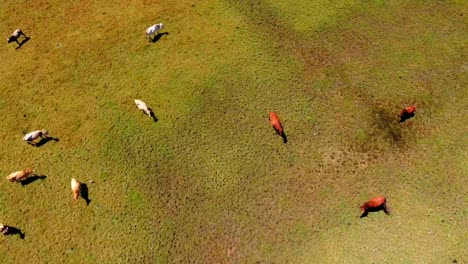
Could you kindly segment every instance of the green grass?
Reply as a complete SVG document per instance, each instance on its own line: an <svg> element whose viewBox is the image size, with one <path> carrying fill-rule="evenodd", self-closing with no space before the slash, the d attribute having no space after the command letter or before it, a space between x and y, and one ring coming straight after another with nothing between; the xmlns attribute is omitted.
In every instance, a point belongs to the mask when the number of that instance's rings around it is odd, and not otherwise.
<svg viewBox="0 0 468 264"><path fill-rule="evenodd" d="M429 2L423 1L367 2L349 1L282 1L165 1L156 4L138 0L110 5L93 1L52 1L46 2L6 1L0 3L3 35L7 36L19 25L31 39L16 51L13 44L2 46L0 70L0 113L2 121L0 128L0 172L2 176L30 166L48 178L23 186L5 181L0 182L0 223L21 227L26 233L25 241L14 237L1 237L0 262L5 263L226 263L441 263L466 262L466 192L468 128L466 120L468 97L466 71L467 37L466 4L462 1ZM386 195L393 210L391 217L377 212L359 220L359 204L375 195ZM59 140L34 149L20 140L25 132L46 127ZM69 184L72 177L88 183L91 201L88 207L83 200L73 202ZM160 21L166 24L168 33L155 43L147 43L144 38L145 27ZM268 111L277 111L290 141L285 145L268 123ZM132 102L137 97L153 108L159 120L156 124L137 110ZM400 125L397 116L402 107L415 103L418 107L416 117Z"/></svg>

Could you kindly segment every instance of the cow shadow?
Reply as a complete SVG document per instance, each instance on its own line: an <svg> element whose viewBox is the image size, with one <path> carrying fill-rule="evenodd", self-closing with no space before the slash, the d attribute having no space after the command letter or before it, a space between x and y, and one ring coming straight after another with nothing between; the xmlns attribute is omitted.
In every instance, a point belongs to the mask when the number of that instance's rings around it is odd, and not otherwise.
<svg viewBox="0 0 468 264"><path fill-rule="evenodd" d="M20 49L24 44L30 40L30 37L26 37L20 42L19 42L17 47L16 48L16 49Z"/></svg>
<svg viewBox="0 0 468 264"><path fill-rule="evenodd" d="M50 137L46 137L44 138L40 138L42 139L38 142L34 144L30 144L36 147L40 147L45 144L49 142L49 141L53 141L58 142L59 140L58 138Z"/></svg>
<svg viewBox="0 0 468 264"><path fill-rule="evenodd" d="M287 137L285 133L282 133L284 134L280 136L282 137L284 143L286 144L288 141Z"/></svg>
<svg viewBox="0 0 468 264"><path fill-rule="evenodd" d="M147 109L150 111L150 115L154 122L158 122L158 119L155 115L152 109L150 108Z"/></svg>
<svg viewBox="0 0 468 264"><path fill-rule="evenodd" d="M83 183L82 182L80 189L80 194L82 198L86 201L87 207L90 204L91 200L89 197L89 190L87 184Z"/></svg>
<svg viewBox="0 0 468 264"><path fill-rule="evenodd" d="M31 176L24 180L20 182L22 186L24 186L28 185L33 182L40 179L41 180L43 180L48 177L44 175L34 175L32 176Z"/></svg>
<svg viewBox="0 0 468 264"><path fill-rule="evenodd" d="M383 211L386 213L384 214L390 215L390 211L388 207L385 205L375 208L369 208L362 213L360 217L361 218L367 217L369 213L369 212L373 213L381 211Z"/></svg>
<svg viewBox="0 0 468 264"><path fill-rule="evenodd" d="M7 231L4 231L3 234L9 236L13 235L17 235L18 234L22 240L23 239L25 238L25 233L21 231L21 229L9 226L5 226L7 229Z"/></svg>
<svg viewBox="0 0 468 264"><path fill-rule="evenodd" d="M415 115L414 111L413 113L405 113L400 116L400 120L399 122L401 123L415 116Z"/></svg>
<svg viewBox="0 0 468 264"><path fill-rule="evenodd" d="M277 131L276 130L275 135L279 135L282 139L284 144L286 144L288 141L288 139L285 133L284 134L284 130L282 134L281 134Z"/></svg>
<svg viewBox="0 0 468 264"><path fill-rule="evenodd" d="M160 40L162 36L167 35L169 35L169 32L160 33L158 32L156 36L155 35L151 41L154 43L155 43Z"/></svg>

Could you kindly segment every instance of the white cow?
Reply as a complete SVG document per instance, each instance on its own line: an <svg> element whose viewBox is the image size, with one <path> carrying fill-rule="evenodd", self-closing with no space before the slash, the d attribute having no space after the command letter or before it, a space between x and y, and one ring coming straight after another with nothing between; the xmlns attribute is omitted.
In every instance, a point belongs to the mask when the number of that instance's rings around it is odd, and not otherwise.
<svg viewBox="0 0 468 264"><path fill-rule="evenodd" d="M36 130L38 131L34 131L27 134L23 137L23 140L26 141L31 144L31 143L35 143L33 141L40 137L43 138L48 136L48 131L44 130Z"/></svg>
<svg viewBox="0 0 468 264"><path fill-rule="evenodd" d="M146 34L148 41L150 41L152 36L154 36L158 31L164 27L165 26L161 23L157 24L155 24L148 28L147 27Z"/></svg>
<svg viewBox="0 0 468 264"><path fill-rule="evenodd" d="M152 110L146 106L148 105L144 104L146 103L140 100L136 99L135 98L135 103L138 109L142 110L144 113L151 117L152 117Z"/></svg>

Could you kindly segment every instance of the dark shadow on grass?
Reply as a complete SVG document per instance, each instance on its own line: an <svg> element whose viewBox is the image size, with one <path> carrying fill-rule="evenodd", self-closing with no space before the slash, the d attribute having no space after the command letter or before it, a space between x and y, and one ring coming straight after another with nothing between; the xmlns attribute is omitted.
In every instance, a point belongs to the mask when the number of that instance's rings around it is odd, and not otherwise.
<svg viewBox="0 0 468 264"><path fill-rule="evenodd" d="M82 182L80 189L80 194L82 198L86 201L87 207L90 204L91 200L90 198L89 200L89 190L87 184L83 183Z"/></svg>
<svg viewBox="0 0 468 264"><path fill-rule="evenodd" d="M280 136L283 138L283 142L285 143L289 142L288 141L287 137L285 133L284 133Z"/></svg>
<svg viewBox="0 0 468 264"><path fill-rule="evenodd" d="M22 186L24 186L28 185L33 182L40 179L41 180L43 180L48 177L44 175L34 175L32 176L31 176L24 180L20 182Z"/></svg>
<svg viewBox="0 0 468 264"><path fill-rule="evenodd" d="M288 141L288 139L285 133L284 134L284 130L283 133L280 133L275 129L276 132L275 135L280 135L283 140L283 143L287 143Z"/></svg>
<svg viewBox="0 0 468 264"><path fill-rule="evenodd" d="M155 115L152 109L150 108L147 109L150 111L150 115L154 122L157 122L158 120L158 119Z"/></svg>
<svg viewBox="0 0 468 264"><path fill-rule="evenodd" d="M58 142L59 140L58 138L50 137L46 137L44 138L40 138L42 139L38 142L34 144L30 144L36 147L40 147L45 144L49 142L49 141L53 141Z"/></svg>
<svg viewBox="0 0 468 264"><path fill-rule="evenodd" d="M401 123L415 116L415 115L414 111L413 113L404 113L400 116L400 120L399 122Z"/></svg>
<svg viewBox="0 0 468 264"><path fill-rule="evenodd" d="M14 235L18 234L22 240L23 239L25 238L25 233L21 231L22 230L14 227L4 225L2 231L1 229L2 234L7 236Z"/></svg>
<svg viewBox="0 0 468 264"><path fill-rule="evenodd" d="M388 112L383 109L378 109L376 114L376 121L377 127L386 133L389 138L391 138L394 143L401 142L403 138L400 126L396 123L396 119L393 113Z"/></svg>
<svg viewBox="0 0 468 264"><path fill-rule="evenodd" d="M390 211L388 207L385 204L381 206L376 208L369 208L363 212L361 216L359 217L362 218L367 217L369 212L373 212L372 213L381 211L383 210L388 216L390 213Z"/></svg>
<svg viewBox="0 0 468 264"><path fill-rule="evenodd" d="M162 36L167 35L169 35L169 32L165 32L163 33L156 33L158 34L154 37L153 38L151 41L154 43L155 43L160 40Z"/></svg>
<svg viewBox="0 0 468 264"><path fill-rule="evenodd" d="M16 49L20 49L24 44L30 40L30 37L25 37L22 41L18 43L18 47L16 47Z"/></svg>

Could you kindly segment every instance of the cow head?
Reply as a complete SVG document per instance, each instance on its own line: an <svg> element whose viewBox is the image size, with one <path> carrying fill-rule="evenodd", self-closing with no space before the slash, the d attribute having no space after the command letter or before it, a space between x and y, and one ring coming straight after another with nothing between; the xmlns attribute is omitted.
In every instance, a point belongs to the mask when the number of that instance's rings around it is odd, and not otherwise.
<svg viewBox="0 0 468 264"><path fill-rule="evenodd" d="M367 210L367 205L365 202L364 204L360 206L361 213L362 212L363 212Z"/></svg>

